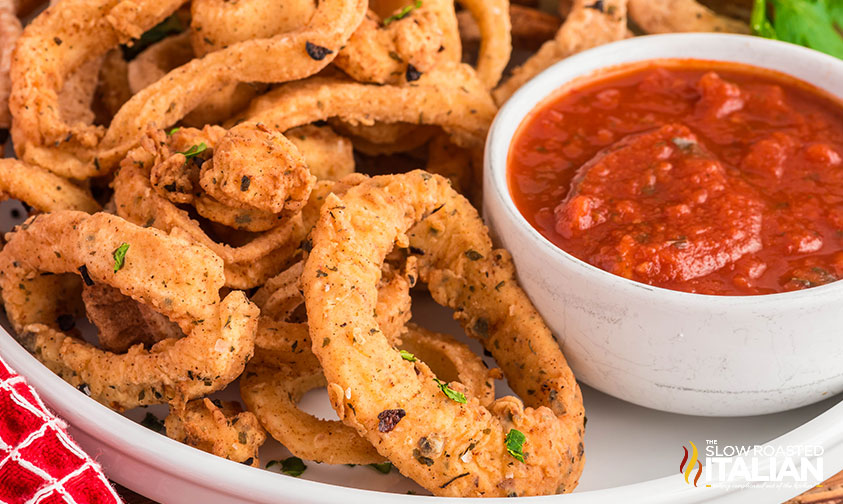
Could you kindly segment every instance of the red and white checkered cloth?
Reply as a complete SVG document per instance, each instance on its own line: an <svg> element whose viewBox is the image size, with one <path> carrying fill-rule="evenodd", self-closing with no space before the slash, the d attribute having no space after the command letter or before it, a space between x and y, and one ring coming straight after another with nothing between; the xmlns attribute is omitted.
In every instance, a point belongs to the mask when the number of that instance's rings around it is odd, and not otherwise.
<svg viewBox="0 0 843 504"><path fill-rule="evenodd" d="M76 445L66 432L64 422L49 412L33 389L26 384L23 378L8 367L0 356L0 504L120 504L121 500L109 484L96 463Z"/></svg>

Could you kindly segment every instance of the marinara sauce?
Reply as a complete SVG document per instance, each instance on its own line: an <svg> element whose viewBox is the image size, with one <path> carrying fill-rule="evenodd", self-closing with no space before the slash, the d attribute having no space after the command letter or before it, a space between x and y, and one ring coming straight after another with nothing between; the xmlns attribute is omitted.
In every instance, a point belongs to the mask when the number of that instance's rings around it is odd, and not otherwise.
<svg viewBox="0 0 843 504"><path fill-rule="evenodd" d="M722 295L766 294L807 288L836 281L843 276L843 108L839 102L800 80L750 66L695 60L665 60L619 70L566 91L542 104L522 123L509 151L508 178L512 197L523 215L542 235L567 252L606 271L644 283L687 292Z"/></svg>

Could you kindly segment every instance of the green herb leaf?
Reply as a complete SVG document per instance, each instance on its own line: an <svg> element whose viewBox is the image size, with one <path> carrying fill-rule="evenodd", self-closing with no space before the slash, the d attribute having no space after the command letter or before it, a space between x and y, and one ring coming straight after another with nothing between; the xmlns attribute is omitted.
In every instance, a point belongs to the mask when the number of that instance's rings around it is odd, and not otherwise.
<svg viewBox="0 0 843 504"><path fill-rule="evenodd" d="M843 59L843 5L837 0L755 0L751 20L752 32L758 35L808 47Z"/></svg>
<svg viewBox="0 0 843 504"><path fill-rule="evenodd" d="M185 156L188 159L197 155L203 152L207 149L207 145L203 142L199 143L201 144L191 146L187 151L179 152Z"/></svg>
<svg viewBox="0 0 843 504"><path fill-rule="evenodd" d="M416 362L418 359L411 353L405 350L399 350L399 352L402 358L410 362Z"/></svg>
<svg viewBox="0 0 843 504"><path fill-rule="evenodd" d="M167 136L171 136L181 129L180 127L175 127L171 129L166 133Z"/></svg>
<svg viewBox="0 0 843 504"><path fill-rule="evenodd" d="M507 450L510 455L522 462L524 462L523 445L526 440L525 434L516 429L510 429L506 436L505 441Z"/></svg>
<svg viewBox="0 0 843 504"><path fill-rule="evenodd" d="M374 463L368 465L381 473L387 474L391 471L393 466L389 461L384 463Z"/></svg>
<svg viewBox="0 0 843 504"><path fill-rule="evenodd" d="M416 0L415 4L406 6L397 13L384 19L383 22L383 26L387 26L392 22L402 19L408 15L414 10L420 8L422 5L422 0Z"/></svg>
<svg viewBox="0 0 843 504"><path fill-rule="evenodd" d="M125 261L125 257L130 245L126 243L122 243L118 248L114 250L113 255L114 261L115 261L113 270L115 273L122 269L124 265Z"/></svg>
<svg viewBox="0 0 843 504"><path fill-rule="evenodd" d="M299 477L307 468L302 459L293 456L282 460L272 460L268 462L265 467L268 469L276 465L281 465L281 472L290 476Z"/></svg>
<svg viewBox="0 0 843 504"><path fill-rule="evenodd" d="M433 379L437 384L442 392L449 398L457 402L462 404L466 404L467 400L464 394L460 392L454 390L449 387L447 383L441 381L435 378Z"/></svg>
<svg viewBox="0 0 843 504"><path fill-rule="evenodd" d="M159 433L165 433L165 428L164 423L151 413L147 412L140 424L145 427Z"/></svg>

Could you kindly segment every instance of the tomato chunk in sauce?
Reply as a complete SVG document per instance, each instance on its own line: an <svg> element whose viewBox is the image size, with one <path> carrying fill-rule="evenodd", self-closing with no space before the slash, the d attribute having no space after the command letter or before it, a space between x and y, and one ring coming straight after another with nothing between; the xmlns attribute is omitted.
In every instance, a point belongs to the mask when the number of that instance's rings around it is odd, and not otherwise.
<svg viewBox="0 0 843 504"><path fill-rule="evenodd" d="M797 79L748 66L690 60L670 60L649 65L632 67L563 92L538 108L522 123L510 149L508 175L511 194L521 213L542 235L567 252L606 271L644 283L681 291L721 295L767 294L807 288L843 279L843 105Z"/></svg>

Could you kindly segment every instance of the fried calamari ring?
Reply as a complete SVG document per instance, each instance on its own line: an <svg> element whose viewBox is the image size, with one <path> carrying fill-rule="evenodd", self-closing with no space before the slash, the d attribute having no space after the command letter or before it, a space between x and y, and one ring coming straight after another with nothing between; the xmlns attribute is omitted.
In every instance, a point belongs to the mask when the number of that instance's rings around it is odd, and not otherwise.
<svg viewBox="0 0 843 504"><path fill-rule="evenodd" d="M29 24L18 41L11 66L12 88L9 104L14 119L12 133L18 157L69 178L81 179L102 174L95 168L93 154L105 129L99 126L66 122L62 117L59 102L60 93L70 75L86 62L100 57L109 50L138 37L178 8L182 0L163 0L140 10L135 3L115 0L66 0L51 6ZM91 163L88 167L82 166L84 162Z"/></svg>
<svg viewBox="0 0 843 504"><path fill-rule="evenodd" d="M713 11L695 0L629 0L629 17L639 27L647 33L698 32L719 32L748 34L751 30L747 24L739 20L719 15Z"/></svg>
<svg viewBox="0 0 843 504"><path fill-rule="evenodd" d="M277 226L253 236L242 245L234 246L219 242L210 237L188 213L157 193L150 183L150 169L153 157L141 147L132 151L122 165L113 182L115 207L118 215L136 224L152 226L170 233L175 233L208 248L221 258L224 264L225 284L233 288L250 288L261 285L264 281L282 271L299 245L304 234L300 219L290 218Z"/></svg>
<svg viewBox="0 0 843 504"><path fill-rule="evenodd" d="M481 35L480 44L476 67L479 78L489 89L494 88L500 80L504 70L509 62L512 50L512 42L511 33L512 27L508 0L459 0L461 5L465 7L477 24Z"/></svg>
<svg viewBox="0 0 843 504"><path fill-rule="evenodd" d="M546 41L553 38L561 26L561 21L558 16L544 12L540 10L512 3L509 7L511 23L511 34L513 46L535 51ZM462 11L457 14L461 37L464 43L477 43L481 41L483 36L479 26L469 11Z"/></svg>
<svg viewBox="0 0 843 504"><path fill-rule="evenodd" d="M304 158L310 172L319 180L338 180L355 171L355 165L352 142L348 139L336 133L328 126L305 125L285 132L287 139L294 144Z"/></svg>
<svg viewBox="0 0 843 504"><path fill-rule="evenodd" d="M307 25L295 31L266 39L244 41L194 60L176 69L132 97L113 118L107 131L93 127L78 128L64 122L58 114L57 94L65 77L82 63L133 37L139 36L177 8L180 0L167 0L141 10L132 2L114 5L114 0L67 0L53 6L28 26L20 40L12 66L13 86L10 107L14 116L13 137L20 157L72 178L82 179L110 172L137 142L149 123L167 126L182 118L217 90L232 82L283 82L304 78L317 72L329 64L364 16L365 0L323 0ZM88 20L89 25L82 28L65 20L73 16ZM28 65L32 61L39 61L39 65Z"/></svg>
<svg viewBox="0 0 843 504"><path fill-rule="evenodd" d="M245 40L267 38L297 29L306 24L313 15L316 8L316 2L312 0L297 0L280 2L271 0L255 0L232 2L225 0L193 0L191 6L190 38L195 54L200 57L206 54Z"/></svg>
<svg viewBox="0 0 843 504"><path fill-rule="evenodd" d="M472 182L475 178L472 167L472 157L470 152L451 143L446 134L439 134L432 139L428 146L428 155L426 171L443 176L449 179L454 189L461 193L465 194L467 190L472 189Z"/></svg>
<svg viewBox="0 0 843 504"><path fill-rule="evenodd" d="M64 211L32 217L15 231L0 254L0 285L5 308L20 341L48 367L74 386L87 385L91 397L114 409L120 410L148 404L169 403L179 407L189 400L222 389L240 375L253 352L258 310L240 291L233 291L221 301L219 294L224 282L222 261L208 249L148 228L141 228L112 215ZM60 278L67 273L81 274L86 283L104 283L119 289L121 293L150 306L177 324L187 336L180 339L166 339L156 344L148 351L138 344L123 355L99 350L78 338L59 331L56 320L34 310L29 299L40 298L51 299L58 295L43 279ZM41 273L55 273L44 278ZM41 291L31 290L36 285Z"/></svg>
<svg viewBox="0 0 843 504"><path fill-rule="evenodd" d="M627 34L627 0L608 0L597 2L590 0L576 0L570 13L553 40L547 42L522 65L514 70L511 77L501 84L493 93L497 102L500 106L519 88L536 75L553 64L567 57L590 48L625 38Z"/></svg>
<svg viewBox="0 0 843 504"><path fill-rule="evenodd" d="M377 121L388 123L404 122L439 126L448 133L453 143L465 147L482 147L487 131L496 111L489 94L472 69L466 65L445 65L425 74L412 86L375 85L358 83L344 79L316 77L283 85L256 99L240 117L253 122L260 122L281 131L320 120L336 117L350 124L370 125Z"/></svg>
<svg viewBox="0 0 843 504"><path fill-rule="evenodd" d="M459 315L460 322L475 321L475 327L464 326L469 334L506 344L514 356L497 354L508 378L517 384L540 380L549 390L534 391L527 399L542 406L526 409L518 398L507 397L496 400L487 410L475 398L462 405L445 394L426 365L402 360L381 334L373 314L381 263L396 241L406 243L405 232L415 225L428 226L425 217L440 214L445 220L453 210L471 209L470 204L450 188L446 179L418 171L402 175L376 177L348 190L344 196L329 195L322 208L320 218L312 237L313 247L302 276L314 353L323 366L332 405L346 425L353 426L403 473L439 496L504 496L558 493L574 489L582 469L583 411L579 389L553 336L516 282L511 262L504 251L494 251L476 210L464 216L472 218L455 228L436 229L446 235L436 242L420 241L435 297L444 289L454 297L437 301L456 307L459 301L467 312ZM523 462L508 453L505 438L512 428L525 434ZM383 429L378 418L397 408L406 414L397 422ZM515 375L511 361L518 356L525 359ZM465 240L459 234L466 228L472 232ZM537 374L541 369L548 378L522 376ZM439 262L448 262L448 269L439 269ZM363 342L355 338L360 334L369 334ZM463 249L467 242L480 249ZM477 243L472 239L475 234L485 239ZM528 348L539 345L534 354Z"/></svg>
<svg viewBox="0 0 843 504"><path fill-rule="evenodd" d="M0 159L0 199L6 197L20 200L41 212L49 212L61 210L77 210L87 212L95 212L100 209L100 205L95 201L88 191L78 187L67 180L44 169L12 158Z"/></svg>
<svg viewBox="0 0 843 504"><path fill-rule="evenodd" d="M287 362L295 362L310 354L311 342L307 324L293 319L294 312L305 303L301 291L301 275L304 263L300 261L269 281L254 294L253 301L262 310L255 345L266 351L275 359ZM415 269L415 259L409 259L401 271L385 265L384 274L378 287L379 295L376 307L378 320L384 333L392 343L398 344L406 330L406 325L411 315L411 300L408 290L415 285L418 275ZM346 186L338 184L333 187L339 190L347 190Z"/></svg>
<svg viewBox="0 0 843 504"><path fill-rule="evenodd" d="M363 464L383 462L384 457L378 454L371 445L353 430L339 422L318 419L300 410L297 405L302 396L310 390L326 386L320 366L310 349L311 345L306 322L295 322L294 314L304 301L300 288L300 279L304 262L300 262L263 285L252 298L261 309L256 352L240 381L241 395L249 410L255 413L271 435L297 456L322 462ZM400 272L387 267L378 292L377 317L389 340L398 344L406 331L406 324L411 315L409 290L418 275L409 263L408 269Z"/></svg>
<svg viewBox="0 0 843 504"><path fill-rule="evenodd" d="M116 115L102 142L100 161L106 168L114 166L137 141L137 134L145 129L150 122L163 126L172 124L189 112L210 94L231 82L286 82L301 79L317 73L329 64L363 18L365 11L365 0L322 0L309 22L299 29L266 39L257 39L240 42L198 58L172 71L164 78L135 95Z"/></svg>
<svg viewBox="0 0 843 504"><path fill-rule="evenodd" d="M22 32L22 27L16 13L15 2L11 0L1 0L0 5L0 128L7 129L11 126L11 116L8 104L11 87L10 69L13 49Z"/></svg>
<svg viewBox="0 0 843 504"><path fill-rule="evenodd" d="M299 409L297 404L307 392L327 385L318 360L309 352L302 354L292 363L271 358L263 359L266 350L258 349L255 357L248 365L240 382L241 394L250 411L254 412L272 436L298 457L330 464L367 464L383 462L385 458L352 428L338 421L319 419ZM490 404L494 398L494 379L496 372L485 367L481 359L465 345L444 334L431 332L411 324L402 338L401 349L408 351L434 369L439 378L451 384L452 388L479 399L481 404Z"/></svg>
<svg viewBox="0 0 843 504"><path fill-rule="evenodd" d="M258 451L266 439L266 433L253 413L242 411L242 407L236 402L205 399L189 401L183 410L173 409L164 421L167 436L182 443L223 458L255 467L260 467Z"/></svg>

